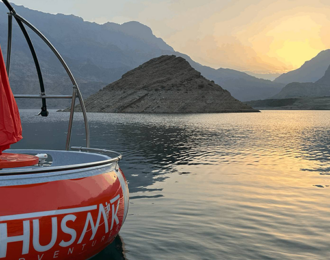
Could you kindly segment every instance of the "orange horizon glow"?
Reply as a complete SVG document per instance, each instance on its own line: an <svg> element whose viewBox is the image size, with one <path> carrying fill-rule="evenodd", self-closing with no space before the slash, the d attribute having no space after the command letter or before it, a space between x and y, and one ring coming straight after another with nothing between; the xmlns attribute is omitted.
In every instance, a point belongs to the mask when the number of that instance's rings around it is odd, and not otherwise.
<svg viewBox="0 0 330 260"><path fill-rule="evenodd" d="M165 40L178 51L188 54L196 61L215 68L223 67L263 74L272 73L284 73L299 68L307 61L313 58L322 51L330 48L330 21L327 14L330 13L330 1L316 0L312 2L307 0L269 0L265 1L255 0L246 1L240 0L224 1L220 9L218 1L208 1L205 5L201 4L197 7L186 10L184 16L175 16L169 21L162 20L168 26L172 28L179 27L175 33L171 33ZM184 0L172 5L172 9L188 1ZM161 31L156 30L157 35L161 35Z"/></svg>
<svg viewBox="0 0 330 260"><path fill-rule="evenodd" d="M289 17L269 31L267 33L268 36L273 36L274 39L270 46L270 50L267 54L270 56L275 56L287 65L290 65L294 68L298 68L303 65L306 61L311 59L317 55L320 52L327 48L319 35L322 28L322 26L315 21L309 14L302 14L294 17Z"/></svg>

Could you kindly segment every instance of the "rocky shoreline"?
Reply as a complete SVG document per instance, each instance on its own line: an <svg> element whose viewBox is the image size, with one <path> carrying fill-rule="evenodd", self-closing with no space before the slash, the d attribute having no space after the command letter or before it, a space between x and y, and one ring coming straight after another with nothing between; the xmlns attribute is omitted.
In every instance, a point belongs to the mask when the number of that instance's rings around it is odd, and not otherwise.
<svg viewBox="0 0 330 260"><path fill-rule="evenodd" d="M296 98L278 99L274 99L258 100L245 102L256 109L265 110L330 110L330 96L325 96L323 97L308 97Z"/></svg>

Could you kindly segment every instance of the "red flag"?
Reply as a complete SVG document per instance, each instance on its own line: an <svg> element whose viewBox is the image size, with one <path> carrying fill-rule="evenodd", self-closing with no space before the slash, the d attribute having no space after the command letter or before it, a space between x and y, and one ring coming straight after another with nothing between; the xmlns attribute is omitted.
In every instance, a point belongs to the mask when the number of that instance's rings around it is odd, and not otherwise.
<svg viewBox="0 0 330 260"><path fill-rule="evenodd" d="M8 78L2 53L0 47L0 156L3 150L5 150L9 148L11 144L15 143L22 139L22 128L18 108L14 97L10 87Z"/></svg>

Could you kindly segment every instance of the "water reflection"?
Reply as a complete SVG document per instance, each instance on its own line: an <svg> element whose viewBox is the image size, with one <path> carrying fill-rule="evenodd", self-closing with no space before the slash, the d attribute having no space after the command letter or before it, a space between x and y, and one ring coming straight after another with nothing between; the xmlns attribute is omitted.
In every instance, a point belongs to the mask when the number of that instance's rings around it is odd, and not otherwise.
<svg viewBox="0 0 330 260"><path fill-rule="evenodd" d="M115 239L112 244L111 244L100 253L96 256L90 259L95 260L101 259L104 260L125 260L127 259L125 256L124 244L122 239L119 234Z"/></svg>
<svg viewBox="0 0 330 260"><path fill-rule="evenodd" d="M90 114L92 146L120 151L124 156L121 166L129 181L131 192L160 192L151 196L161 196L162 188L155 189L151 188L156 182L163 182L172 174L188 175L192 173L187 166L207 166L211 168L218 165L243 165L247 167L255 167L265 170L279 170L295 172L303 171L308 172L318 172L322 175L329 175L328 159L330 158L329 141L329 121L325 119L330 116L326 113L309 114L312 112L284 114L276 111L271 117L249 114L244 117L240 114L214 115L152 115ZM32 117L38 111L24 110L22 114L24 140L13 147L28 148L41 148L64 149L66 137L68 113L57 113L53 110L49 118ZM72 144L84 146L84 128L81 115L77 113L73 131Z"/></svg>
<svg viewBox="0 0 330 260"><path fill-rule="evenodd" d="M329 255L330 239L330 205L328 199L330 169L328 163L329 155L330 111L268 111L256 114L152 115L90 114L91 124L92 146L120 151L125 155L120 165L128 178L131 197L129 215L121 232L126 248L121 250L127 259L282 259L327 259ZM25 138L15 146L27 148L44 148L63 149L67 127L67 114L55 113L46 121L41 118L29 118L24 111L22 117ZM74 131L73 145L84 145L84 133L81 115L77 114ZM102 254L103 259L112 259L112 252L105 250Z"/></svg>

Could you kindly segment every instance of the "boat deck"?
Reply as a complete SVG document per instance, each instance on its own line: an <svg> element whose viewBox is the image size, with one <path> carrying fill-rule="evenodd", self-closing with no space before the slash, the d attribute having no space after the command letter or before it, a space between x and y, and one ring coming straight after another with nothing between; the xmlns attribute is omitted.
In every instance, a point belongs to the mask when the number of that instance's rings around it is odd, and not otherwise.
<svg viewBox="0 0 330 260"><path fill-rule="evenodd" d="M121 155L113 151L103 150L99 149L85 148L76 148L82 151L51 150L25 149L9 149L3 152L7 153L26 154L32 155L43 154L47 154L48 157L42 165L38 165L24 167L8 168L0 169L0 176L11 175L31 174L48 172L74 170L105 165L110 163L117 162L121 159ZM114 157L109 157L108 155L102 154L100 153L111 153L117 156ZM91 152L93 151L98 153Z"/></svg>

